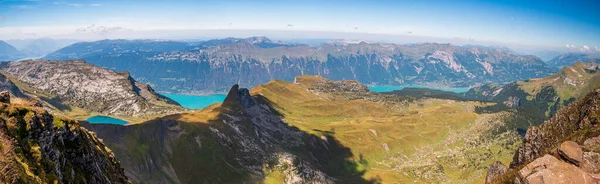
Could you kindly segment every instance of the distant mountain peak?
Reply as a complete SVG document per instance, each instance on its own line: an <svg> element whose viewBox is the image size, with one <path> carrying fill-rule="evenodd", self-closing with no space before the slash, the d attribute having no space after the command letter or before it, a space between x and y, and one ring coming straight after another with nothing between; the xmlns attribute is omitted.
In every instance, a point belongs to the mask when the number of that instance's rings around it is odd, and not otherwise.
<svg viewBox="0 0 600 184"><path fill-rule="evenodd" d="M245 39L245 41L249 42L253 44L260 43L271 43L272 41L270 39L265 36L256 36L254 37L250 37Z"/></svg>

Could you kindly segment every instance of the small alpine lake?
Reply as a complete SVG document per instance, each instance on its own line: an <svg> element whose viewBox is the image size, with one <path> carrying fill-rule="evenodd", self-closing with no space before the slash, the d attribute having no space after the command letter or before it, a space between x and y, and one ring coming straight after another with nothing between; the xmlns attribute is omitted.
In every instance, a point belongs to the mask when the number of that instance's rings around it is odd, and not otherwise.
<svg viewBox="0 0 600 184"><path fill-rule="evenodd" d="M189 109L202 109L208 106L216 103L220 103L224 101L226 97L227 96L223 94L203 95L194 95L174 94L161 94L177 102L182 106Z"/></svg>
<svg viewBox="0 0 600 184"><path fill-rule="evenodd" d="M119 119L106 116L94 116L87 119L87 121L91 124L111 124L122 125L126 125L128 122L124 120Z"/></svg>
<svg viewBox="0 0 600 184"><path fill-rule="evenodd" d="M396 90L401 90L405 88L425 88L434 90L438 90L451 92L458 93L466 92L470 89L468 87L466 88L436 88L424 86L412 85L414 86L368 86L368 89L374 92L390 92Z"/></svg>

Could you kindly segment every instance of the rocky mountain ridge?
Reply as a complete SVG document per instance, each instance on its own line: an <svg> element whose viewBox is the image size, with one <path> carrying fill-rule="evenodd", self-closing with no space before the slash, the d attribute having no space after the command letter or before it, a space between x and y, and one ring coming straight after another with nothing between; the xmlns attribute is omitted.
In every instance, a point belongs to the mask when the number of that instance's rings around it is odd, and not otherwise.
<svg viewBox="0 0 600 184"><path fill-rule="evenodd" d="M577 62L595 62L600 63L600 53L565 53L567 54L562 54L546 62L547 64L551 66L560 68L566 66L570 66Z"/></svg>
<svg viewBox="0 0 600 184"><path fill-rule="evenodd" d="M405 45L363 42L339 45L325 44L315 47L270 41L267 37L252 37L245 39L236 39L232 38L194 43L149 42L118 40L108 40L74 44L47 56L46 59L65 59L82 58L93 64L119 71L128 71L137 79L157 87L158 91L183 93L224 92L232 85L256 86L274 79L293 81L295 76L306 75L320 75L333 80L357 80L362 83L373 85L400 85L467 86L486 83L504 83L549 75L556 71L534 56L514 54L502 49L475 47L461 47L448 44L429 43Z"/></svg>
<svg viewBox="0 0 600 184"><path fill-rule="evenodd" d="M20 89L27 91L29 94L47 102L58 109L64 112L73 112L77 108L82 109L86 112L120 117L147 118L171 113L182 112L184 109L175 102L157 93L148 85L137 82L127 73L117 73L113 71L91 65L82 60L60 61L36 60L27 60L16 62L4 63L0 71L19 84Z"/></svg>
<svg viewBox="0 0 600 184"><path fill-rule="evenodd" d="M17 59L22 56L22 52L21 54L16 48L9 44L1 40L0 41L0 61L8 61L12 60Z"/></svg>

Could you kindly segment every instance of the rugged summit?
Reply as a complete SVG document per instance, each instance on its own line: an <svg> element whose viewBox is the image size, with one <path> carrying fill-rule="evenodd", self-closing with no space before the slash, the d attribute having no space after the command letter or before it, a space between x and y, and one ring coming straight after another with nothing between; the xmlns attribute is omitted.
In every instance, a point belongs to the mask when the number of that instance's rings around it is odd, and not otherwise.
<svg viewBox="0 0 600 184"><path fill-rule="evenodd" d="M154 92L152 88L148 85L137 82L127 73L119 73L92 65L80 60L59 61L37 60L26 60L17 62L3 63L2 72L18 82L21 89L49 103L62 111L75 111L74 108L79 108L87 112L114 116L131 117L142 117L173 113L184 110L174 101Z"/></svg>
<svg viewBox="0 0 600 184"><path fill-rule="evenodd" d="M292 82L297 75L319 75L334 80L356 80L362 83L373 85L402 85L465 86L486 83L504 83L549 75L556 71L534 56L515 54L502 49L477 47L463 47L447 44L428 43L407 45L362 42L345 44L325 44L315 47L271 41L265 37L252 37L245 39L231 38L190 43L114 40L106 40L95 42L83 42L69 46L46 56L47 59L66 59L81 58L93 64L121 71L129 71L136 78L156 86L159 91L186 93L213 91L227 91L231 85L256 86L275 79L280 79Z"/></svg>
<svg viewBox="0 0 600 184"><path fill-rule="evenodd" d="M9 99L8 91L2 91L0 95L0 139L0 183L123 183L129 183L123 169L111 151L92 133L81 127L78 122L65 118L53 116L41 107L36 107L24 100Z"/></svg>

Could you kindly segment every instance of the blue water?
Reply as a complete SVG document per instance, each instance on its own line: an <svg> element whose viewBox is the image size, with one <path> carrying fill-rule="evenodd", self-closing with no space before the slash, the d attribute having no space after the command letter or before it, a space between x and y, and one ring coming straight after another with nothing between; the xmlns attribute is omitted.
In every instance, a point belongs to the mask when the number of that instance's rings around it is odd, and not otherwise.
<svg viewBox="0 0 600 184"><path fill-rule="evenodd" d="M172 94L163 94L163 95L172 99L177 102L182 106L189 109L202 109L210 105L223 102L226 97L227 96L222 94L208 95L192 95Z"/></svg>
<svg viewBox="0 0 600 184"><path fill-rule="evenodd" d="M129 122L120 119L104 116L95 116L88 118L87 121L92 124L111 124L124 125L128 123Z"/></svg>
<svg viewBox="0 0 600 184"><path fill-rule="evenodd" d="M468 88L433 88L424 86L420 86L416 85L414 86L368 86L369 90L373 91L374 92L390 92L396 90L401 90L405 88L426 88L430 89L439 90L457 93L467 92L470 89Z"/></svg>

